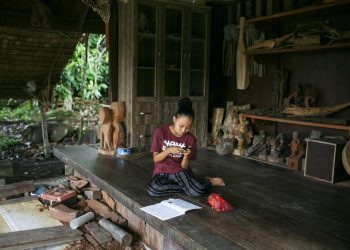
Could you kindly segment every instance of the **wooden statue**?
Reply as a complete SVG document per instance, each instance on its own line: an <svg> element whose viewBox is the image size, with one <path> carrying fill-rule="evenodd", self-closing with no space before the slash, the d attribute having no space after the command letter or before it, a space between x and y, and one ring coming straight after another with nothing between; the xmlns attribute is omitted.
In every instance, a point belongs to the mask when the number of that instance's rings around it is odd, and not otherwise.
<svg viewBox="0 0 350 250"><path fill-rule="evenodd" d="M294 170L296 171L301 170L302 166L302 158L305 156L306 148L305 142L301 141L298 137L298 133L299 132L295 131L293 133L293 138L291 142L291 149L292 153L291 154L288 158L288 169Z"/></svg>
<svg viewBox="0 0 350 250"><path fill-rule="evenodd" d="M211 143L212 145L216 145L217 143L217 139L219 131L223 118L224 112L224 108L213 108L212 128L211 135Z"/></svg>
<svg viewBox="0 0 350 250"><path fill-rule="evenodd" d="M226 139L234 139L238 133L239 127L239 122L238 113L234 106L229 106L226 113L226 117L222 126L221 127L224 133L223 138Z"/></svg>
<svg viewBox="0 0 350 250"><path fill-rule="evenodd" d="M234 149L233 154L236 155L240 156L245 155L245 152L248 146L251 142L253 137L253 133L251 129L248 128L247 123L245 119L242 115L239 115L239 119L238 132L236 136L237 142L237 147L238 148Z"/></svg>
<svg viewBox="0 0 350 250"><path fill-rule="evenodd" d="M112 118L113 120L113 111L106 107L104 107L100 109L99 114L99 119L102 125L100 132L100 149L107 151L113 151L112 137L113 131Z"/></svg>
<svg viewBox="0 0 350 250"><path fill-rule="evenodd" d="M113 132L112 141L114 149L118 148L120 146L124 146L125 142L125 138L124 140L125 134L124 129L122 125L123 120L124 122L125 110L125 102L113 102L111 105L111 109L112 109L114 114L113 121Z"/></svg>
<svg viewBox="0 0 350 250"><path fill-rule="evenodd" d="M111 108L105 107L101 108L99 114L99 119L102 126L100 132L100 146L99 153L109 155L115 155L115 150L121 146L125 146L125 134L122 122L123 122L125 114L125 102L114 102L111 104Z"/></svg>

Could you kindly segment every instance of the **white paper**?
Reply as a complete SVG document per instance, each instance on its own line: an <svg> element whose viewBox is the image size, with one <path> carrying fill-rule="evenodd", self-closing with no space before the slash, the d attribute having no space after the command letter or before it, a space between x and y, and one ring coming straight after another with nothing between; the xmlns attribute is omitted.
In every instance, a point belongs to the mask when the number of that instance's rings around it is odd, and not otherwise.
<svg viewBox="0 0 350 250"><path fill-rule="evenodd" d="M144 211L162 220L166 220L185 214L186 211L194 209L201 209L201 207L195 205L180 199L174 199L170 198L170 199L162 201L162 202L152 205L141 208Z"/></svg>

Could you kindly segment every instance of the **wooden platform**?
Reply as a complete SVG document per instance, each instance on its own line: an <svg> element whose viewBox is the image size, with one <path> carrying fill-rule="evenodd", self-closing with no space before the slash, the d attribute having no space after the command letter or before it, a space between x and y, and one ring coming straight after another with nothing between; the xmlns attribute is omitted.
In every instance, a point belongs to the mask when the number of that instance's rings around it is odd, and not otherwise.
<svg viewBox="0 0 350 250"><path fill-rule="evenodd" d="M168 197L158 198L149 197L146 191L146 187L152 175L153 166L151 156L134 157L128 160L98 155L96 148L83 146L55 147L54 154L59 158L100 187L106 190L120 203L133 213L184 249L338 249L350 249L350 188L346 186L328 184L304 177L297 173L250 160L233 156L218 156L213 149L200 149L198 158L192 165L194 172L199 176L222 176L228 185L223 188L217 188L213 190L221 194L238 208L230 212L224 213L215 213L206 202L206 197L193 199L180 195L175 195L171 197L180 197L203 207L204 209L189 212L185 215L166 221L161 221L141 211L140 207L156 203Z"/></svg>

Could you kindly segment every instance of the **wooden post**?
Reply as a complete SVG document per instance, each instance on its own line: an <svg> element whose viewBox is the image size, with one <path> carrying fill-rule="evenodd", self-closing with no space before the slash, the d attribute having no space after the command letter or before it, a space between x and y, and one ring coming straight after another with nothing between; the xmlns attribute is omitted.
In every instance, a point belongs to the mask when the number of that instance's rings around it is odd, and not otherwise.
<svg viewBox="0 0 350 250"><path fill-rule="evenodd" d="M39 102L41 118L42 128L42 132L43 144L45 159L51 158L50 157L50 147L48 135L48 129L46 111L46 106L42 104Z"/></svg>
<svg viewBox="0 0 350 250"><path fill-rule="evenodd" d="M111 13L108 26L106 24L107 29L106 30L106 41L109 47L109 99L109 103L111 103L118 100L118 24L117 26L118 18L118 6L116 0L112 0L111 3L111 10L110 8Z"/></svg>

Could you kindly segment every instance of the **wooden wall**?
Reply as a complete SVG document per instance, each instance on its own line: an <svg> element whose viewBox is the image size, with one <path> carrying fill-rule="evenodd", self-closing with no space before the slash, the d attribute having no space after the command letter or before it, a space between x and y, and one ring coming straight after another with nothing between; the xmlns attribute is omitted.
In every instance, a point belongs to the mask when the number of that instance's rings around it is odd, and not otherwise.
<svg viewBox="0 0 350 250"><path fill-rule="evenodd" d="M235 77L223 77L222 55L223 47L223 30L228 20L228 7L224 5L212 6L212 35L211 39L212 43L211 51L210 80L209 87L210 91L209 102L209 117L211 117L213 107L225 107L226 101L232 101L238 105L243 105L249 103L255 108L272 108L273 104L272 87L273 73L278 65L289 70L290 76L288 82L288 93L297 90L299 83L309 83L316 87L319 93L318 106L324 106L333 105L350 101L350 49L325 50L316 52L307 52L272 55L261 55L253 57L256 61L264 63L266 67L266 75L262 78L250 77L250 87L246 90L237 90ZM331 25L335 25L344 29L350 30L350 23L345 15L339 15L331 21ZM290 126L279 125L279 128L287 131L291 129L298 130L305 134L309 134L310 128L298 126ZM338 118L348 120L350 119L350 107L331 116ZM326 130L322 130L325 134L343 135L347 136L349 134L344 131ZM282 29L281 33L284 34L290 27L281 25L278 29Z"/></svg>

